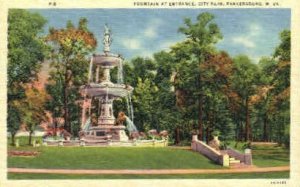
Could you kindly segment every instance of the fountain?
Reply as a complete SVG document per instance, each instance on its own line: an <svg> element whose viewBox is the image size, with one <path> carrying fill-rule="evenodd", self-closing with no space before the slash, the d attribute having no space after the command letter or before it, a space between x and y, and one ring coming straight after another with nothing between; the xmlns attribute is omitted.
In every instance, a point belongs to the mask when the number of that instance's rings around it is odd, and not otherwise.
<svg viewBox="0 0 300 187"><path fill-rule="evenodd" d="M160 140L155 139L153 135L151 139L144 133L140 133L134 124L134 116L131 97L133 89L130 85L123 84L123 58L119 55L114 54L110 52L110 46L112 42L110 29L105 25L104 37L103 41L104 47L103 53L92 55L89 66L88 81L86 85L81 86L80 91L83 97L82 106L81 126L79 134L80 137L73 140L61 140L44 139L43 145L74 146L156 146L167 146L168 142L168 132L161 131L165 133L155 135L156 137L160 136ZM113 101L120 98L125 98L127 105L127 117L124 112L119 111L117 119L115 118L113 110ZM117 75L117 83L112 83L110 75L110 70L116 67L118 68ZM96 103L98 112L92 110ZM125 129L128 133L127 136Z"/></svg>
<svg viewBox="0 0 300 187"><path fill-rule="evenodd" d="M85 102L91 103L93 99L97 99L99 102L99 114L96 124L91 124L91 104L88 104L89 108L89 118L85 120L86 111L87 107L83 107L82 133L86 141L92 140L105 141L109 140L116 141L128 141L128 137L125 132L126 127L122 124L116 124L116 120L113 114L113 101L119 98L126 97L130 101L131 101L130 97L133 90L131 86L123 84L122 56L116 55L110 52L110 46L112 42L110 30L105 24L105 29L103 42L104 46L104 53L100 54L94 54L91 58L89 69L89 77L88 84L81 87L81 90L85 98ZM114 67L118 67L118 83L112 83L110 76L110 70L114 68ZM99 79L100 67L103 71L103 79L101 80ZM129 106L130 113L133 113L130 109L132 107ZM130 128L134 125L135 124L131 123ZM137 131L136 127L134 126L135 130ZM87 129L87 125L89 126Z"/></svg>

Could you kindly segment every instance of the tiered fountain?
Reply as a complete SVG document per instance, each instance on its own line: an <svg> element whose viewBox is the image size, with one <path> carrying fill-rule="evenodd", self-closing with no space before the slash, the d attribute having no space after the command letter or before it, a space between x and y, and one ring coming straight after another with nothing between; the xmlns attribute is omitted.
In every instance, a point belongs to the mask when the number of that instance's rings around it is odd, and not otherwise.
<svg viewBox="0 0 300 187"><path fill-rule="evenodd" d="M133 90L131 86L123 84L122 65L122 60L121 56L110 53L110 46L112 42L110 30L105 25L104 40L103 38L104 49L104 53L100 54L94 54L91 59L89 69L89 79L88 84L83 86L81 90L85 98L85 102L90 104L84 104L82 116L82 134L85 141L105 141L109 140L114 141L128 141L128 137L125 132L126 127L122 124L116 124L116 120L113 114L113 100L124 97L130 102L131 102L130 96ZM99 115L96 124L91 123L91 104L93 99L99 100ZM110 76L110 70L117 66L119 70L118 77L118 83L112 83ZM102 80L99 79L100 67L103 71L103 76ZM89 118L86 118L87 109L89 109L88 116L89 114ZM131 107L128 107L130 112L128 112L132 114Z"/></svg>
<svg viewBox="0 0 300 187"><path fill-rule="evenodd" d="M162 131L158 134L156 130L150 130L148 133L149 137L145 137L145 133L139 133L133 122L133 109L131 101L132 87L123 83L123 72L122 63L123 59L120 55L112 54L110 51L110 46L112 42L111 33L107 26L105 26L104 39L103 38L104 49L102 54L93 54L90 61L89 70L88 83L81 87L80 91L84 98L82 104L82 120L81 129L79 133L81 139L69 140L65 138L57 139L49 137L43 139L43 145L74 146L125 146L167 146L168 142L167 133L166 131ZM127 104L127 117L124 112L119 112L118 119L115 118L113 110L113 101L120 98L126 98ZM118 66L118 79L117 83L111 82L110 74L110 70ZM96 104L97 110L93 110ZM160 140L154 138L159 136ZM124 131L127 130L128 134Z"/></svg>

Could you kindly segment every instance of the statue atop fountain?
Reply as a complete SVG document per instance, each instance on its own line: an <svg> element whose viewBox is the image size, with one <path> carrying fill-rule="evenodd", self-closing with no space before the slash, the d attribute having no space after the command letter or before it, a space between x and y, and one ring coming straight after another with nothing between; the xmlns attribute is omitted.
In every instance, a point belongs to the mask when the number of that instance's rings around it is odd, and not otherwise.
<svg viewBox="0 0 300 187"><path fill-rule="evenodd" d="M103 53L99 54L94 54L91 58L89 68L88 84L81 87L81 92L84 97L82 115L81 135L86 141L90 140L105 141L109 140L116 141L127 141L128 137L125 132L126 128L123 123L117 123L113 111L113 100L124 97L131 105L131 94L133 90L131 86L123 84L122 64L123 59L120 55L116 55L110 52L110 46L112 42L111 32L107 25L105 24L103 44L104 46ZM118 83L111 83L110 70L118 66ZM93 103L96 101L97 104L97 112L92 114ZM130 114L133 114L132 107L128 107ZM100 70L104 71L100 81ZM96 121L91 119L96 116Z"/></svg>

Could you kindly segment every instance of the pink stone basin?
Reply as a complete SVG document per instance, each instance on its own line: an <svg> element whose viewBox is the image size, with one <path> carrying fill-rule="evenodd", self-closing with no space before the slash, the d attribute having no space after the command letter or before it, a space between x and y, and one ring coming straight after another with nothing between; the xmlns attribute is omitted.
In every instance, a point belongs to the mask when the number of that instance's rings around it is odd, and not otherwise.
<svg viewBox="0 0 300 187"><path fill-rule="evenodd" d="M91 97L93 96L94 97L107 96L105 95L116 97L125 97L129 95L133 90L133 89L131 86L122 84L103 84L91 83L91 84L84 86L81 89L84 93Z"/></svg>
<svg viewBox="0 0 300 187"><path fill-rule="evenodd" d="M117 66L122 59L120 56L112 54L97 54L99 55L94 55L93 58L93 62L95 65L106 66L110 66L114 67Z"/></svg>

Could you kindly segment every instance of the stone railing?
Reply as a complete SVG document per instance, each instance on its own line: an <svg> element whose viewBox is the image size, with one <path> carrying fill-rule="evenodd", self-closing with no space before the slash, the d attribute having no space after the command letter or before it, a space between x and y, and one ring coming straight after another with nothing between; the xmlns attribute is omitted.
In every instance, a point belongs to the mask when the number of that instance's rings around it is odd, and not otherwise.
<svg viewBox="0 0 300 187"><path fill-rule="evenodd" d="M230 157L234 157L234 158L239 160L245 164L248 165L252 165L252 156L251 149L245 149L245 153L241 153L233 149L229 148L226 151L226 152Z"/></svg>
<svg viewBox="0 0 300 187"><path fill-rule="evenodd" d="M203 142L198 140L196 135L194 135L193 138L191 145L192 150L196 151L200 153L208 158L213 161L223 166L229 166L229 158L228 154L222 154L218 151L212 148Z"/></svg>

